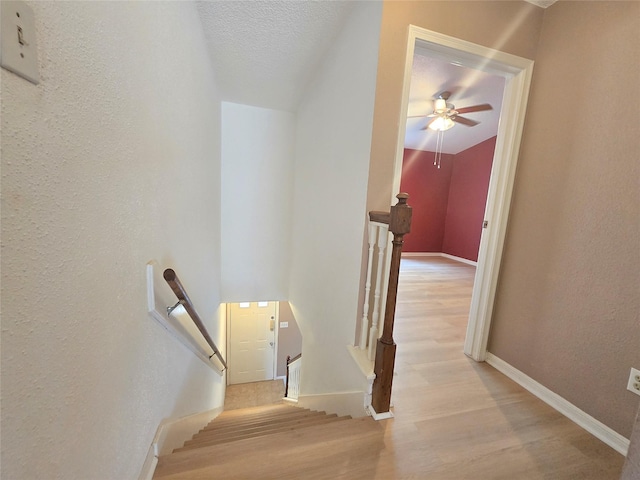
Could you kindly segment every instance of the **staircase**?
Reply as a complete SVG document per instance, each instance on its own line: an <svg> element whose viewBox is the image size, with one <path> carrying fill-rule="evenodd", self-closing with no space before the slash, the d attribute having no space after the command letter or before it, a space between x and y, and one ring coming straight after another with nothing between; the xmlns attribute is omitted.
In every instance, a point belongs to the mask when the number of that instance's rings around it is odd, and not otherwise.
<svg viewBox="0 0 640 480"><path fill-rule="evenodd" d="M172 454L161 456L153 478L166 480L189 479L281 479L368 478L371 465L375 465L378 454L383 447L383 428L369 417L355 419L313 411L283 404L277 404L226 411L199 432L182 447L174 450Z"/></svg>

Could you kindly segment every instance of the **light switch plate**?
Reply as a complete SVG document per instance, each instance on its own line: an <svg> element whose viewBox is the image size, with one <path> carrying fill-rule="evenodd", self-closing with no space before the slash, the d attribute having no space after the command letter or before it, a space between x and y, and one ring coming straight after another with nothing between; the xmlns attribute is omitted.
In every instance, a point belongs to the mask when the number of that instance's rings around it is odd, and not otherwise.
<svg viewBox="0 0 640 480"><path fill-rule="evenodd" d="M0 4L0 11L1 33L0 66L26 79L35 84L39 84L39 77L34 13L31 8L21 1L3 0Z"/></svg>
<svg viewBox="0 0 640 480"><path fill-rule="evenodd" d="M280 322L280 328L288 328L288 322Z"/></svg>

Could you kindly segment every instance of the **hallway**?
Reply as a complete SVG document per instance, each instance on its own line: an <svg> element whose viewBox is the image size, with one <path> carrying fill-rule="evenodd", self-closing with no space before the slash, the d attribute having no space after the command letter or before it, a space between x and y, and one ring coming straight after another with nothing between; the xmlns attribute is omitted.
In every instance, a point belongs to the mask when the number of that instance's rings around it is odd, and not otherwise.
<svg viewBox="0 0 640 480"><path fill-rule="evenodd" d="M440 257L409 257L402 260L396 320L396 341L398 345L393 393L394 419L375 422L369 417L326 425L310 424L297 429L293 422L270 425L271 409L291 408L295 415L320 415L278 404L284 391L281 380L227 386L225 415L248 423L231 429L222 416L206 430L171 456L161 458L155 478L178 480L205 480L221 474L223 478L391 480L402 479L467 480L618 480L624 458L487 364L478 364L463 355L462 347L475 271L474 267ZM220 440L233 433L239 436L223 444L214 439L214 428L221 428ZM275 432L245 439L244 432L267 430ZM259 415L254 425L251 415Z"/></svg>
<svg viewBox="0 0 640 480"><path fill-rule="evenodd" d="M381 422L385 429L385 448L379 458L376 478L483 479L590 479L597 480L618 479L624 462L623 457L487 364L479 364L466 357L462 352L475 268L445 257L403 257L401 268L394 338L398 345L393 389L394 419Z"/></svg>

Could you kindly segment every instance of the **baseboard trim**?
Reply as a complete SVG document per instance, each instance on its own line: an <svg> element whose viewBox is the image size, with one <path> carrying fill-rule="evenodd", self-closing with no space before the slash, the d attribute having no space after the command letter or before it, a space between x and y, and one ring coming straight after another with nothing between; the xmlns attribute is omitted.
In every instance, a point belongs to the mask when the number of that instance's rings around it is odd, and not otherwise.
<svg viewBox="0 0 640 480"><path fill-rule="evenodd" d="M356 391L352 392L345 392L298 396L298 407L308 408L312 410L322 410L328 413L335 413L341 416L346 415L350 415L354 418L368 416L363 402L364 396L364 391Z"/></svg>
<svg viewBox="0 0 640 480"><path fill-rule="evenodd" d="M442 257L446 258L473 266L477 266L477 261L473 261L468 259L452 255L444 253L440 253Z"/></svg>
<svg viewBox="0 0 640 480"><path fill-rule="evenodd" d="M392 412L391 411L385 412L377 413L373 407L373 406L370 405L367 407L370 414L374 420L378 421L393 418L394 416Z"/></svg>
<svg viewBox="0 0 640 480"><path fill-rule="evenodd" d="M487 353L486 362L493 367L562 414L622 455L626 456L628 451L630 441L626 438L583 411L571 403L498 357L490 353Z"/></svg>
<svg viewBox="0 0 640 480"><path fill-rule="evenodd" d="M161 422L157 430L149 449L138 480L151 480L158 462L158 456L171 453L175 448L179 448L205 425L219 415L223 410L222 406L215 409L179 418L170 419L166 419Z"/></svg>
<svg viewBox="0 0 640 480"><path fill-rule="evenodd" d="M440 252L403 252L401 257L408 257L406 258L417 257L442 257L446 258L473 266L477 266L477 262L464 258Z"/></svg>

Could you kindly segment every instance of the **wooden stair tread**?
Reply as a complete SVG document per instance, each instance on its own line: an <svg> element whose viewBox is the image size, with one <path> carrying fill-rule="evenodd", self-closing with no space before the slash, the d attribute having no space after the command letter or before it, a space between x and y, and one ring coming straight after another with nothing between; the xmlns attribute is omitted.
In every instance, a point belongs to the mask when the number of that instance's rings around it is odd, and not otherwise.
<svg viewBox="0 0 640 480"><path fill-rule="evenodd" d="M253 415L258 415L278 412L295 410L300 408L294 406L282 403L277 404L273 404L229 410L225 410L217 417L218 419L222 418L245 417Z"/></svg>
<svg viewBox="0 0 640 480"><path fill-rule="evenodd" d="M259 424L248 425L237 428L227 427L223 429L211 428L207 430L201 430L192 437L199 437L203 438L218 437L226 437L236 435L247 435L253 432L259 432L279 427L302 425L306 423L325 418L337 417L337 415L327 415L317 413L317 414L294 417L288 417L278 421L271 421Z"/></svg>
<svg viewBox="0 0 640 480"><path fill-rule="evenodd" d="M270 423L276 423L290 419L303 418L309 416L315 416L323 414L325 412L319 412L300 409L300 411L289 412L274 416L260 417L256 418L252 417L244 419L239 418L233 419L222 419L220 421L216 418L199 432L203 432L215 430L219 431L243 428L250 428L253 426L257 426Z"/></svg>
<svg viewBox="0 0 640 480"><path fill-rule="evenodd" d="M369 463L384 446L384 429L370 417L342 420L306 428L271 434L266 436L239 440L228 443L185 450L160 457L154 477L169 480L187 479L234 478L255 478L255 469L258 464L267 467L260 478L313 478L313 469L326 468L328 464L334 464L341 472L349 470L364 462Z"/></svg>
<svg viewBox="0 0 640 480"><path fill-rule="evenodd" d="M282 432L290 432L296 430L307 428L329 423L350 420L350 417L339 417L336 415L322 417L298 424L292 425L283 425L279 426L275 425L271 428L252 432L242 433L231 436L223 436L217 437L213 436L196 438L196 437L189 441L185 442L184 447L179 448L174 450L174 453L188 449L201 448L205 446L217 445L236 441L248 438L253 438L266 436Z"/></svg>

